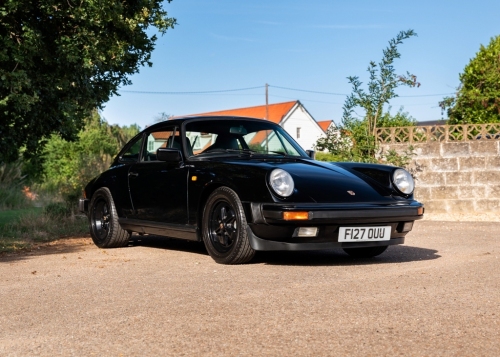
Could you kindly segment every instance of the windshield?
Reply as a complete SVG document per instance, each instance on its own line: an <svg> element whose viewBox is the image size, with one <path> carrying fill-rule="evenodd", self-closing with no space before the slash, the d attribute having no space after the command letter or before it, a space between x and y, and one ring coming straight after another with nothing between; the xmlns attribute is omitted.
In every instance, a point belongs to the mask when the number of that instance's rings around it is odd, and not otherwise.
<svg viewBox="0 0 500 357"><path fill-rule="evenodd" d="M271 155L292 156L296 157L307 156L303 149L280 127L264 120L260 121L255 121L234 119L234 120L201 119L186 123L185 129L186 135L191 146L193 156L223 153L221 154L234 153L247 153L255 155Z"/></svg>

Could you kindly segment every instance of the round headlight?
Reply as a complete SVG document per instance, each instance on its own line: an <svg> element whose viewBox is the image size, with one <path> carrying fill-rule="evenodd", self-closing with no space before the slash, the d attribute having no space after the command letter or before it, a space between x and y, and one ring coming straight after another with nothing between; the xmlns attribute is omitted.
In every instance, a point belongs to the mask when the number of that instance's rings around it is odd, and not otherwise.
<svg viewBox="0 0 500 357"><path fill-rule="evenodd" d="M414 189L414 181L410 173L407 171L403 169L398 169L394 171L393 176L393 182L397 189L402 193L408 195L412 193Z"/></svg>
<svg viewBox="0 0 500 357"><path fill-rule="evenodd" d="M280 169L274 169L271 173L269 177L269 183L272 188L278 195L283 197L287 197L291 195L294 189L294 182L290 174L284 170Z"/></svg>

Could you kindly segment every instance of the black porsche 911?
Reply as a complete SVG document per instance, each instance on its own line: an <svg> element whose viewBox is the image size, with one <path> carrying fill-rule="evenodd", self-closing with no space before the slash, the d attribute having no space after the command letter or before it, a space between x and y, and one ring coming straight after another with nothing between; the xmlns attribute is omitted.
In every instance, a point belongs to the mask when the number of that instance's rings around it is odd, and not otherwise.
<svg viewBox="0 0 500 357"><path fill-rule="evenodd" d="M145 129L124 146L108 170L93 179L84 189L84 198L80 199L80 210L88 214L91 237L96 245L103 248L127 246L132 232L198 241L203 241L210 256L218 263L235 264L248 262L259 250L311 250L341 248L351 256L367 258L381 254L391 245L404 243L405 235L412 229L414 221L423 218L424 206L413 198L414 182L410 173L401 168L375 164L320 162L313 159L314 152L305 152L279 125L260 119L225 117L193 117L162 122Z"/></svg>

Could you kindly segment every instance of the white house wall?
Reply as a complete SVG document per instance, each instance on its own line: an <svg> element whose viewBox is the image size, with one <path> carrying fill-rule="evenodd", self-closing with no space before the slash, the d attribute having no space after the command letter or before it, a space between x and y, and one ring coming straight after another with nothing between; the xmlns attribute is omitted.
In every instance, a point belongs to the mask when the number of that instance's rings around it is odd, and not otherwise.
<svg viewBox="0 0 500 357"><path fill-rule="evenodd" d="M301 105L296 105L287 116L280 124L301 146L304 150L314 150L314 147L318 139L325 136L325 134L321 128L317 123ZM297 139L297 128L300 128L300 137Z"/></svg>

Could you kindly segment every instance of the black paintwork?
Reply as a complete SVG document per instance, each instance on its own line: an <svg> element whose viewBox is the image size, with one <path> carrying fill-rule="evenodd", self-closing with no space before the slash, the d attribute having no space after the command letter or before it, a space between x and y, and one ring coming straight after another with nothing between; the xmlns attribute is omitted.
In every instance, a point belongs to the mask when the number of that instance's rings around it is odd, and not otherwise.
<svg viewBox="0 0 500 357"><path fill-rule="evenodd" d="M401 232L403 223L419 219L423 216L416 211L423 205L413 199L413 195L402 196L392 185L391 176L396 167L381 165L353 163L328 163L315 161L291 139L299 156L275 155L271 156L234 153L192 156L185 135L185 127L188 122L219 120L222 127L241 123L262 123L261 119L225 118L204 118L178 119L156 124L146 129L131 140L117 156L109 169L90 182L85 189L85 199L81 205L82 210L87 210L87 204L96 190L102 187L109 188L116 206L120 224L126 230L200 241L200 224L205 202L212 191L221 186L227 186L236 192L243 205L246 215L251 246L256 250L296 249L319 249L333 246L354 247L345 243L337 243L338 227L342 225L392 225L391 242L357 243L357 246L389 245L402 243L407 232ZM148 134L164 127L175 127L180 133L183 146L179 149L160 149L157 156L164 161L149 161L151 153L145 154L146 139ZM275 167L285 170L293 177L295 185L294 193L288 198L279 197L269 186L268 176ZM291 222L282 220L282 211L310 211L309 221ZM318 236L314 238L297 238L292 236L297 226L319 226ZM132 143L142 139L143 154L137 155L138 161L122 157ZM268 123L273 127L279 128L276 124Z"/></svg>

